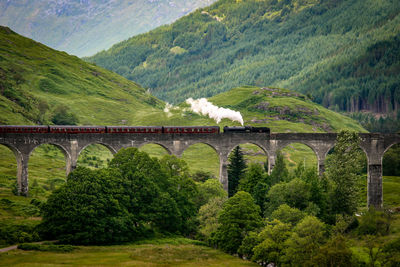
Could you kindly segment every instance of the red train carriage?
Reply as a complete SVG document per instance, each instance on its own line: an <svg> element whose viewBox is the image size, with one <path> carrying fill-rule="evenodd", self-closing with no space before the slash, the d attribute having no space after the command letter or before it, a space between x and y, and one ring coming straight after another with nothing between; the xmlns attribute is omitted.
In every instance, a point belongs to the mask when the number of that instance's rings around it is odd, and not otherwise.
<svg viewBox="0 0 400 267"><path fill-rule="evenodd" d="M1 125L0 128L0 133L48 133L49 129L49 126L45 125L36 126L24 125Z"/></svg>
<svg viewBox="0 0 400 267"><path fill-rule="evenodd" d="M107 126L107 133L162 133L162 127L160 126L133 126L135 127L129 126Z"/></svg>
<svg viewBox="0 0 400 267"><path fill-rule="evenodd" d="M104 126L64 126L57 125L53 126L49 126L49 132L52 133L66 133L70 134L87 133L105 133L106 131L106 127Z"/></svg>
<svg viewBox="0 0 400 267"><path fill-rule="evenodd" d="M220 129L219 126L164 126L163 129L163 133L167 133L172 134L170 133L181 134L202 134L219 133Z"/></svg>

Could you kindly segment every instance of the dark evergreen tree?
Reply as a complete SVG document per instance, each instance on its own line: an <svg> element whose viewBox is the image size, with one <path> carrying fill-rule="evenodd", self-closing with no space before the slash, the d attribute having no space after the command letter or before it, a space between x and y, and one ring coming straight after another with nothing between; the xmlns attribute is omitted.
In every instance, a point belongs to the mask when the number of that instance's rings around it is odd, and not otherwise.
<svg viewBox="0 0 400 267"><path fill-rule="evenodd" d="M287 181L289 180L289 173L285 163L283 155L278 151L276 159L275 165L271 173L269 181L270 181L270 186L271 186L280 182Z"/></svg>
<svg viewBox="0 0 400 267"><path fill-rule="evenodd" d="M247 167L244 159L242 150L241 150L240 146L237 146L230 155L229 157L228 172L228 197L230 197L234 195L237 191L239 183L239 181L244 175L246 167Z"/></svg>

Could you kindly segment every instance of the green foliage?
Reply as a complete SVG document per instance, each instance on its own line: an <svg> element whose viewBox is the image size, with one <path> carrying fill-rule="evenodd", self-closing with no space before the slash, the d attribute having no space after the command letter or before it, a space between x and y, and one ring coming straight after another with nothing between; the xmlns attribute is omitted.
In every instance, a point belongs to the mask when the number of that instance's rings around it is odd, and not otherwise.
<svg viewBox="0 0 400 267"><path fill-rule="evenodd" d="M310 186L305 182L298 178L296 178L287 183L284 182L276 184L272 186L268 193L267 197L268 201L266 205L266 215L270 214L280 206L283 204L287 204L291 207L303 210L307 208L309 204L311 195L310 190Z"/></svg>
<svg viewBox="0 0 400 267"><path fill-rule="evenodd" d="M372 206L369 210L362 214L359 220L359 224L357 229L358 235L388 235L390 231L391 225L393 219L393 215L391 211L387 210L383 211L377 211Z"/></svg>
<svg viewBox="0 0 400 267"><path fill-rule="evenodd" d="M28 221L28 220L16 222L12 220L2 220L0 226L0 245L3 246L8 245L25 242L30 242L39 241L40 239L39 235L36 229L38 222L36 221Z"/></svg>
<svg viewBox="0 0 400 267"><path fill-rule="evenodd" d="M284 223L290 224L294 226L305 217L305 213L296 208L292 208L286 204L283 204L271 213L270 219L274 219L280 221Z"/></svg>
<svg viewBox="0 0 400 267"><path fill-rule="evenodd" d="M240 146L237 146L229 156L228 173L228 196L230 197L234 195L237 191L238 190L239 182L242 178L244 175L246 167L246 164L244 159L242 150L241 150Z"/></svg>
<svg viewBox="0 0 400 267"><path fill-rule="evenodd" d="M325 225L316 218L312 216L306 216L303 220L299 222L293 230L293 232L290 237L285 243L285 249L284 251L285 255L283 261L289 264L296 266L305 266L310 265L313 259L318 253L320 246L324 243L325 239Z"/></svg>
<svg viewBox="0 0 400 267"><path fill-rule="evenodd" d="M231 253L236 253L238 250L246 234L258 228L261 224L260 209L255 203L253 199L249 193L240 191L230 198L224 203L223 208L219 214L218 221L220 225L211 239L212 244L225 251Z"/></svg>
<svg viewBox="0 0 400 267"><path fill-rule="evenodd" d="M258 237L261 242L253 249L254 254L252 260L263 264L263 266L267 266L268 264L272 263L279 266L281 262L284 252L285 244L288 239L292 234L291 230L292 226L289 224L283 223L277 220L274 220L266 225L266 227L259 233Z"/></svg>
<svg viewBox="0 0 400 267"><path fill-rule="evenodd" d="M195 184L189 177L186 166L183 161L171 156L164 157L160 162L135 148L129 148L120 150L111 161L108 169L92 170L79 167L70 174L66 183L53 193L42 207L43 220L40 226L41 231L45 237L52 239L54 238L66 243L79 244L96 244L117 243L136 239L156 230L163 232L188 234L194 231L195 217L197 210L194 201L197 195L197 190ZM65 204L65 198L70 200Z"/></svg>
<svg viewBox="0 0 400 267"><path fill-rule="evenodd" d="M268 85L283 87L309 94L316 101L327 107L350 111L368 110L381 113L390 113L399 107L399 31L398 26L400 5L397 1L385 0L375 4L363 0L347 1L266 1L249 0L245 1L219 1L209 7L194 12L170 25L158 28L146 34L136 36L88 59L106 68L116 71L122 67L127 67L124 76L152 89L155 95L169 102L180 102L187 98L214 95L238 86L249 85L259 86ZM178 55L170 50L178 45L188 51Z"/></svg>
<svg viewBox="0 0 400 267"><path fill-rule="evenodd" d="M288 181L289 177L289 173L285 163L283 155L278 151L276 156L276 160L275 165L273 169L269 178L270 187L280 182L283 182Z"/></svg>
<svg viewBox="0 0 400 267"><path fill-rule="evenodd" d="M269 187L268 184L268 175L260 164L255 163L251 163L248 167L244 176L239 182L239 186L238 190L247 192L251 194L254 199L255 203L260 207L262 212L264 212L264 205L266 201L266 198Z"/></svg>
<svg viewBox="0 0 400 267"><path fill-rule="evenodd" d="M332 188L329 196L331 203L330 209L333 214L343 214L352 215L357 210L358 202L357 181L360 179L359 174L361 171L360 157L362 156L359 146L360 139L357 133L346 131L340 131L338 134L334 150L326 164L326 176L332 183Z"/></svg>
<svg viewBox="0 0 400 267"><path fill-rule="evenodd" d="M205 183L200 183L197 185L198 191L198 199L196 202L199 207L204 205L209 202L212 198L226 198L227 194L222 185L217 179L209 179L204 182Z"/></svg>
<svg viewBox="0 0 400 267"><path fill-rule="evenodd" d="M199 220L199 227L198 231L200 235L199 238L203 239L208 241L212 233L216 231L220 225L218 219L218 215L222 209L223 205L226 200L226 197L222 198L221 197L217 198L211 198L205 205L201 206L198 214Z"/></svg>
<svg viewBox="0 0 400 267"><path fill-rule="evenodd" d="M54 111L54 115L53 115L51 120L54 124L59 125L77 125L79 121L78 120L77 116L70 112L68 112L68 107L62 105L57 107L56 108Z"/></svg>
<svg viewBox="0 0 400 267"><path fill-rule="evenodd" d="M77 248L76 247L69 245L59 245L49 244L51 245L37 244L23 243L18 245L18 249L25 250L33 250L42 251L61 252L71 252L75 250Z"/></svg>
<svg viewBox="0 0 400 267"><path fill-rule="evenodd" d="M312 265L317 266L325 266L329 267L338 266L357 266L355 261L354 261L352 252L349 247L346 241L347 241L345 237L340 234L329 241L320 248L319 252L312 260Z"/></svg>
<svg viewBox="0 0 400 267"><path fill-rule="evenodd" d="M48 199L47 203L42 206L42 212L43 220L39 228L46 239L56 239L62 242L74 244L99 244L112 243L131 240L135 236L137 236L139 231L133 224L134 220L124 204L124 191L122 178L117 174L109 170L104 170L94 171L87 169L78 167L75 171L70 174L66 184L54 192Z"/></svg>
<svg viewBox="0 0 400 267"><path fill-rule="evenodd" d="M383 175L390 176L400 176L400 144L397 144L393 146L384 154L383 159Z"/></svg>

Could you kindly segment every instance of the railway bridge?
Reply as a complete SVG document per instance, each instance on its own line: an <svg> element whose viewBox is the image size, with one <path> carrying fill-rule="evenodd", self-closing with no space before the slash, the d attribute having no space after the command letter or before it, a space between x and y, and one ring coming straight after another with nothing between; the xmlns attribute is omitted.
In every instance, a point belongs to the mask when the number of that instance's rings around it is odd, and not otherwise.
<svg viewBox="0 0 400 267"><path fill-rule="evenodd" d="M86 147L92 144L101 144L108 148L113 154L122 148L133 147L140 147L147 144L157 144L165 148L168 153L180 157L185 150L190 146L197 143L202 143L208 145L216 151L220 160L220 175L219 179L226 191L228 187L228 179L227 175L228 155L238 145L245 143L255 144L263 150L268 157L269 173L275 165L277 151L292 143L303 143L312 149L316 155L318 162L318 170L321 175L324 171L324 164L327 153L335 146L336 133L237 133L229 132L217 134L174 134L140 133L136 134L116 133L80 133L76 134L56 133L0 133L0 144L7 146L14 152L17 160L17 173L18 191L20 195L28 195L28 162L31 152L38 146L44 144L53 144L61 149L65 157L67 174L76 167L78 156ZM360 146L365 153L368 161L368 192L367 203L376 207L381 207L383 203L382 168L382 159L385 152L393 145L400 142L400 134L360 133L361 141Z"/></svg>

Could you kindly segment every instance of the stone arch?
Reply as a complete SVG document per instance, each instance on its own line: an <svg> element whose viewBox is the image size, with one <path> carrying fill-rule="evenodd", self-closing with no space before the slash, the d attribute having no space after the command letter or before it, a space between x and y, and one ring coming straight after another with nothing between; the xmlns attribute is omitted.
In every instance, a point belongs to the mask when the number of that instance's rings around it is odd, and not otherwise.
<svg viewBox="0 0 400 267"><path fill-rule="evenodd" d="M256 142L249 140L243 140L245 141L238 143L233 144L235 145L231 145L228 149L227 158L237 146L244 144L251 144L256 146L260 148L264 153L267 157L267 159L270 155L270 152L267 150L265 146Z"/></svg>
<svg viewBox="0 0 400 267"><path fill-rule="evenodd" d="M106 166L101 159L102 158L98 158L95 156L93 157L93 161L90 157L81 158L87 154L82 153L88 148L92 146L100 146L106 149L109 154L110 152L111 156L111 157L115 154L117 153L116 149L108 144L100 142L92 142L94 143L89 143L82 146L76 156L76 165L80 164L80 166L83 166L91 168L93 167L98 168L100 165L100 167L104 167ZM111 159L107 157L107 162Z"/></svg>
<svg viewBox="0 0 400 267"><path fill-rule="evenodd" d="M384 150L382 154L382 158L384 154L392 147L398 144L400 144L400 141L396 142L394 142L388 145Z"/></svg>
<svg viewBox="0 0 400 267"><path fill-rule="evenodd" d="M85 150L88 146L93 145L101 145L107 148L113 155L117 153L117 150L113 147L110 145L106 143L100 142L92 142L94 143L89 143L85 145L81 148L80 149L78 153L77 152L77 157L79 157L79 156L83 150Z"/></svg>
<svg viewBox="0 0 400 267"><path fill-rule="evenodd" d="M10 150L14 153L16 159L18 159L19 155L21 155L21 153L18 148L17 148L10 144L6 143L0 143L0 145L1 145L8 148Z"/></svg>
<svg viewBox="0 0 400 267"><path fill-rule="evenodd" d="M143 149L144 146L149 145L156 145L160 147L166 151L168 155L172 155L171 149L164 144L160 142L143 142L145 143L141 143L138 147L138 149Z"/></svg>
<svg viewBox="0 0 400 267"><path fill-rule="evenodd" d="M304 164L308 163L307 167L311 166L316 167L317 171L318 169L320 158L319 154L316 150L314 146L306 142L301 142L295 141L291 142L287 142L285 146L280 146L279 150L277 151L280 151L284 154L289 151L284 151L290 149L290 146L294 152L294 158L296 158L296 153L297 155L301 153L302 147L306 147L308 151L303 150L304 155L303 156L303 160ZM287 162L287 168L290 169L296 168L300 161L286 157L284 157L286 162ZM307 154L311 150L313 154L313 156ZM314 161L315 158L315 163Z"/></svg>
<svg viewBox="0 0 400 267"><path fill-rule="evenodd" d="M39 188L43 188L51 191L66 181L66 178L71 170L71 152L62 144L51 142L42 142L44 143L39 143L30 149L25 158L27 168L26 169L26 193L27 195L28 175L29 174L30 192L34 192ZM49 145L56 148L56 149L45 150L45 145ZM56 153L48 159L45 155L49 155L49 153ZM65 168L65 172L61 171ZM35 184L39 186L35 188ZM33 152L39 152L37 154ZM29 165L29 171L27 170Z"/></svg>
<svg viewBox="0 0 400 267"><path fill-rule="evenodd" d="M203 171L208 172L217 177L220 176L220 171L219 171L221 159L220 158L220 153L216 147L208 142L200 141L195 140L195 141L188 143L182 148L179 156L187 162L189 167L193 171ZM211 151L211 155L209 154Z"/></svg>
<svg viewBox="0 0 400 267"><path fill-rule="evenodd" d="M31 156L32 152L38 147L42 145L49 144L49 145L53 145L59 148L66 158L67 158L71 159L71 155L66 147L65 147L61 144L59 144L55 142L44 142L46 143L41 143L37 144L33 147L32 148L29 153L29 156Z"/></svg>

